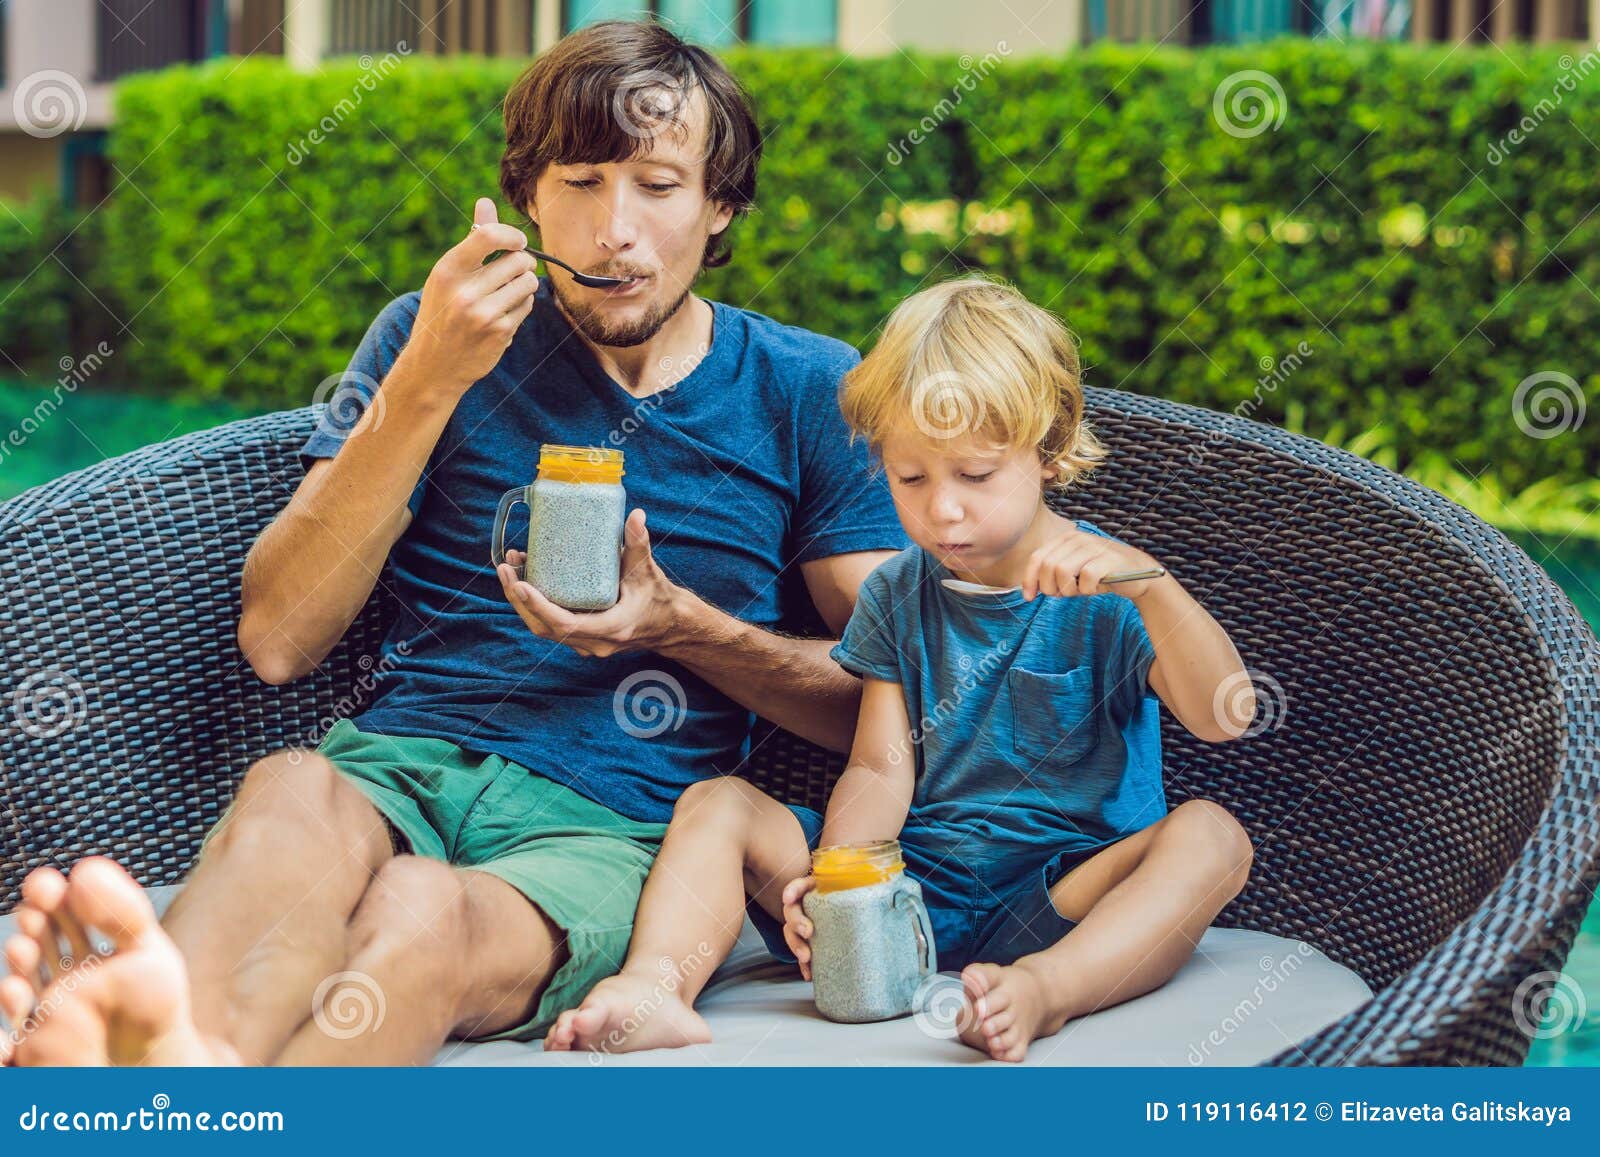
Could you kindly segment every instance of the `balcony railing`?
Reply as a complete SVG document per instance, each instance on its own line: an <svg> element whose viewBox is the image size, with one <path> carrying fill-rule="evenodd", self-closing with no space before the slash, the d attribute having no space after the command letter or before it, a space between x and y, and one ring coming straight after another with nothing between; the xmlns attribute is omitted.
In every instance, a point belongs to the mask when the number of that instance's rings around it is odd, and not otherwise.
<svg viewBox="0 0 1600 1157"><path fill-rule="evenodd" d="M329 32L326 49L330 56L394 50L401 41L414 49L418 44L420 20L415 3L401 4L391 0L331 0L328 6Z"/></svg>
<svg viewBox="0 0 1600 1157"><path fill-rule="evenodd" d="M1087 0L1087 40L1183 44L1254 41L1282 35L1324 35L1338 38L1497 42L1589 39L1589 0Z"/></svg>
<svg viewBox="0 0 1600 1157"><path fill-rule="evenodd" d="M533 5L531 0L401 0L329 0L328 55L379 53L394 50L402 40L414 51L433 54L529 55L533 48Z"/></svg>
<svg viewBox="0 0 1600 1157"><path fill-rule="evenodd" d="M1591 38L1587 0L1503 0L1496 4L1483 0L1412 0L1411 36L1417 40L1482 42L1534 41L1539 42Z"/></svg>
<svg viewBox="0 0 1600 1157"><path fill-rule="evenodd" d="M202 59L205 54L205 0L99 0L96 7L96 66L98 80L111 81L133 72L159 68L176 63Z"/></svg>

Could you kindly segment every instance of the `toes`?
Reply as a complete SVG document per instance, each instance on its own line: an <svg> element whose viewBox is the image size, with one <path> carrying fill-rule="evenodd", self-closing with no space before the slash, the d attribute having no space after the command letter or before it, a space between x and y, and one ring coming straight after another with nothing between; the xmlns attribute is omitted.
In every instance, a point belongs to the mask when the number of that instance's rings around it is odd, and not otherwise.
<svg viewBox="0 0 1600 1157"><path fill-rule="evenodd" d="M0 979L0 1011L9 1023L12 1034L20 1034L27 1019L36 1006L36 995L26 980L16 975Z"/></svg>
<svg viewBox="0 0 1600 1157"><path fill-rule="evenodd" d="M5 944L5 958L13 974L12 978L18 979L28 986L34 998L42 995L48 981L42 971L43 958L38 940L29 935L17 935L10 938Z"/></svg>
<svg viewBox="0 0 1600 1157"><path fill-rule="evenodd" d="M575 1010L568 1010L560 1014L554 1025L547 1035L544 1047L545 1051L570 1051L572 1042L572 1020Z"/></svg>
<svg viewBox="0 0 1600 1157"><path fill-rule="evenodd" d="M60 872L50 866L34 870L22 884L23 899L46 918L45 936L50 943L41 945L42 954L53 961L58 955L71 958L61 963L63 971L71 963L82 959L90 952L90 946L82 926L69 910L65 901L69 891L68 881Z"/></svg>
<svg viewBox="0 0 1600 1157"><path fill-rule="evenodd" d="M986 1036L992 1040L1013 1027L1016 1018L1012 1010L1008 1009L1001 1012L991 1014L984 1023L983 1030Z"/></svg>
<svg viewBox="0 0 1600 1157"><path fill-rule="evenodd" d="M92 951L84 928L64 904L51 915L51 938L59 949L64 945L65 954L58 961L62 972L85 959Z"/></svg>
<svg viewBox="0 0 1600 1157"><path fill-rule="evenodd" d="M987 1049L992 1059L999 1061L1008 1061L1015 1044L1014 1033L1007 1031L988 1038L986 1041Z"/></svg>
<svg viewBox="0 0 1600 1157"><path fill-rule="evenodd" d="M53 934L50 919L38 910L30 907L17 909L16 922L19 932L32 943L32 950L27 957L28 966L16 970L34 985L36 991L41 992L53 977L52 969L59 956L59 946Z"/></svg>
<svg viewBox="0 0 1600 1157"><path fill-rule="evenodd" d="M74 866L67 896L67 905L81 925L97 928L108 936L116 948L124 949L131 947L160 928L153 908L143 889L118 864L100 857L91 857Z"/></svg>
<svg viewBox="0 0 1600 1157"><path fill-rule="evenodd" d="M970 965L962 971L961 976L964 985L969 993L975 997L987 994L999 982L1001 970L998 966L980 963Z"/></svg>
<svg viewBox="0 0 1600 1157"><path fill-rule="evenodd" d="M573 1012L572 1029L574 1035L591 1035L603 1028L607 1019L607 1011L604 1005L597 1003L591 1005L587 1001Z"/></svg>
<svg viewBox="0 0 1600 1157"><path fill-rule="evenodd" d="M61 904L68 890L65 876L54 867L41 867L29 873L21 885L21 893L26 904L47 915L52 914Z"/></svg>
<svg viewBox="0 0 1600 1157"><path fill-rule="evenodd" d="M1000 969L996 966L985 964L972 964L962 971L961 976L970 1011L969 1015L973 1017L975 1026L986 1020L991 1012L990 993L995 988L1000 977Z"/></svg>

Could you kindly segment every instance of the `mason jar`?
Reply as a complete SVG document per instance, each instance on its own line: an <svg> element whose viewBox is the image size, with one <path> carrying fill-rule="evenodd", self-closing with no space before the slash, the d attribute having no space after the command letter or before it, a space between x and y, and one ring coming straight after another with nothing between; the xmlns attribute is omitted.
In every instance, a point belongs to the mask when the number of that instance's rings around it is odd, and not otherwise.
<svg viewBox="0 0 1600 1157"><path fill-rule="evenodd" d="M814 1001L819 1012L832 1021L854 1023L884 1020L912 1013L920 984L937 969L936 949L920 886L906 874L897 839L871 843L824 847L813 853L811 872L815 885L801 903L813 926L811 967Z"/></svg>
<svg viewBox="0 0 1600 1157"><path fill-rule="evenodd" d="M527 560L522 577L558 606L577 611L598 611L614 606L619 596L621 555L626 515L626 494L622 482L624 458L621 449L545 444L540 449L536 477L530 485L509 490L501 497L494 524L492 558L496 565L504 560L504 528L512 508L520 501L529 507Z"/></svg>

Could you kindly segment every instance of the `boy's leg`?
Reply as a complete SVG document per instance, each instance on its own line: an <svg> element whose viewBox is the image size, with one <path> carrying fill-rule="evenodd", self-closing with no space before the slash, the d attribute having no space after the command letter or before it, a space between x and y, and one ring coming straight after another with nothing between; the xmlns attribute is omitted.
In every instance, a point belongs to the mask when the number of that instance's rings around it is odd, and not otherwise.
<svg viewBox="0 0 1600 1157"><path fill-rule="evenodd" d="M1179 970L1219 911L1244 887L1253 855L1248 835L1226 809L1207 801L1188 801L1148 828L1124 839L1084 862L1057 882L1050 895L1058 912L1078 925L1052 947L1020 958L1010 967L975 962L962 973L971 1006L960 1033L963 1041L1001 1060L1021 1061L1031 1041L1059 1030L1068 1020L1127 1000L1161 986Z"/></svg>
<svg viewBox="0 0 1600 1157"><path fill-rule="evenodd" d="M621 1052L710 1041L709 1029L692 1007L713 971L729 955L742 927L747 893L774 915L780 914L783 885L808 871L809 855L805 834L793 812L742 779L726 777L695 783L681 795L661 849L642 892L626 962L619 974L597 985L578 1008L563 1014L545 1041L548 1051L576 1048Z"/></svg>

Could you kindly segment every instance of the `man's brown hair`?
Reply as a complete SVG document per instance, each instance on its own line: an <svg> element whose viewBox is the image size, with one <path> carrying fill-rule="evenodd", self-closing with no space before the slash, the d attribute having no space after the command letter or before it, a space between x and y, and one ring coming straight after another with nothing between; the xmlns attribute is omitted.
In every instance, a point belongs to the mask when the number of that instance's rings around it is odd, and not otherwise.
<svg viewBox="0 0 1600 1157"><path fill-rule="evenodd" d="M590 25L567 36L535 60L512 87L503 105L507 144L501 160L500 187L506 200L525 213L536 181L549 164L593 164L624 161L644 153L657 133L682 131L681 115L687 103L700 96L707 111L704 168L705 195L741 216L753 206L762 144L748 93L718 59L651 20L611 20ZM732 253L726 241L731 227L708 239L704 261L709 268L726 264Z"/></svg>

